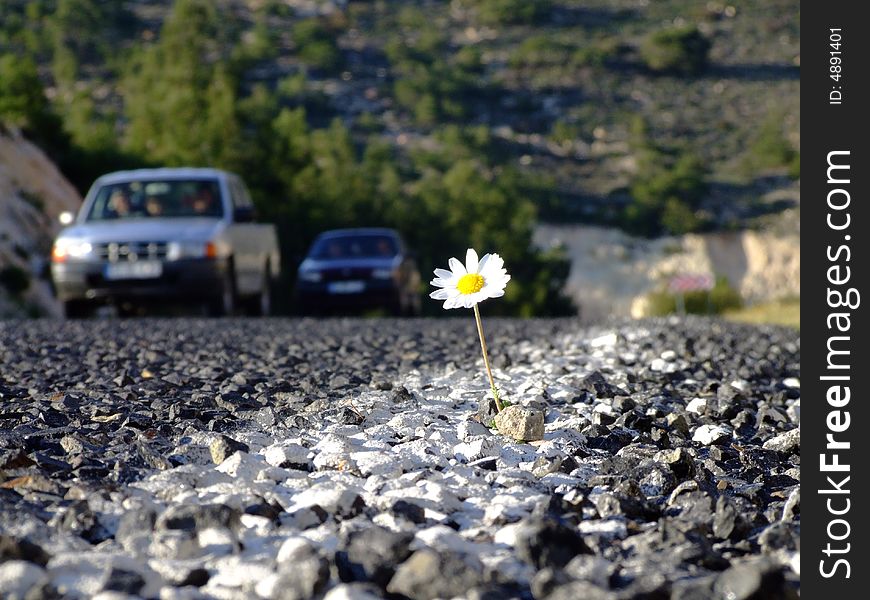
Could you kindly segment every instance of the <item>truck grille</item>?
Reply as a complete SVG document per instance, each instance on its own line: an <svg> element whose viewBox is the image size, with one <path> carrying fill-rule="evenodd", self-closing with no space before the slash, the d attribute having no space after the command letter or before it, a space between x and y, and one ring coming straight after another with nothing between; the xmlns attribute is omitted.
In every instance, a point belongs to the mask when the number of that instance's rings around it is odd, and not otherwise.
<svg viewBox="0 0 870 600"><path fill-rule="evenodd" d="M370 279L372 270L370 267L350 267L348 268L330 268L321 270L323 281L327 282L336 281L353 280L357 280L361 279L365 280Z"/></svg>
<svg viewBox="0 0 870 600"><path fill-rule="evenodd" d="M122 242L100 243L95 245L96 254L101 260L105 260L110 262L144 260L161 260L166 258L167 252L167 242Z"/></svg>

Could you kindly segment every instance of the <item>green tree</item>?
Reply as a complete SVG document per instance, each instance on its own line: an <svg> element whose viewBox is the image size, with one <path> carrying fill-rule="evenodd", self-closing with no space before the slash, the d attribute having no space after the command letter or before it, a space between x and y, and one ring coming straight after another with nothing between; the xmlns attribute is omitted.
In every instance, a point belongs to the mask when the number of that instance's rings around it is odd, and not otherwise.
<svg viewBox="0 0 870 600"><path fill-rule="evenodd" d="M316 18L309 18L296 23L293 28L293 38L299 57L310 66L329 72L334 72L342 66L342 57L336 41L336 32L331 31L324 20Z"/></svg>
<svg viewBox="0 0 870 600"><path fill-rule="evenodd" d="M623 218L623 225L629 232L653 237L662 233L680 234L698 230L704 223L696 212L707 189L707 167L697 156L685 151L661 148L651 141L646 124L641 118L633 122L631 145L638 166L630 190L633 202L626 208Z"/></svg>
<svg viewBox="0 0 870 600"><path fill-rule="evenodd" d="M0 119L8 123L32 132L40 132L51 118L51 111L38 75L35 63L28 58L22 59L11 54L0 55L0 81L4 82L0 88Z"/></svg>
<svg viewBox="0 0 870 600"><path fill-rule="evenodd" d="M657 72L687 75L697 75L703 72L707 65L709 52L711 45L710 41L694 26L666 29L651 33L645 38L640 47L640 54L643 61L649 69Z"/></svg>
<svg viewBox="0 0 870 600"><path fill-rule="evenodd" d="M233 134L240 129L236 109L235 83L224 64L231 45L214 4L206 0L177 0L161 31L159 42L141 52L124 84L125 109L129 122L126 139L128 148L153 161L174 165L184 164L232 166L239 150L233 143Z"/></svg>
<svg viewBox="0 0 870 600"><path fill-rule="evenodd" d="M468 3L476 8L480 19L484 22L490 24L530 24L539 21L550 13L552 6L552 0L474 0Z"/></svg>

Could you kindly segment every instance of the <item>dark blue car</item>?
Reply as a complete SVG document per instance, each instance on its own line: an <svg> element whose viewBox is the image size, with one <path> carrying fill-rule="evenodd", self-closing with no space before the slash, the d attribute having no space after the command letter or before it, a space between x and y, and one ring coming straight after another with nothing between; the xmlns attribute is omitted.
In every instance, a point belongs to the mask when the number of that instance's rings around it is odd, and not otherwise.
<svg viewBox="0 0 870 600"><path fill-rule="evenodd" d="M358 228L326 231L316 238L298 271L296 289L297 302L303 313L314 314L335 310L385 309L394 315L418 315L421 309L421 277L413 256L396 230L381 228Z"/></svg>

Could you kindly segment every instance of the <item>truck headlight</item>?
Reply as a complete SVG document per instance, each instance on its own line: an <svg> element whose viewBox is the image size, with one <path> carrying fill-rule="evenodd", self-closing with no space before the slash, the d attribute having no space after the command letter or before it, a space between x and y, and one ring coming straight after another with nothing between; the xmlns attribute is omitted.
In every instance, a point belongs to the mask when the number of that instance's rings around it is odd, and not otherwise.
<svg viewBox="0 0 870 600"><path fill-rule="evenodd" d="M64 262L68 259L79 259L87 257L93 250L92 244L86 241L64 238L56 240L52 250L52 262Z"/></svg>
<svg viewBox="0 0 870 600"><path fill-rule="evenodd" d="M394 271L390 269L374 269L372 272L372 277L376 279L380 279L385 280L392 279L394 275Z"/></svg>
<svg viewBox="0 0 870 600"><path fill-rule="evenodd" d="M299 273L299 278L303 281L315 283L322 281L322 273L318 271L303 271Z"/></svg>
<svg viewBox="0 0 870 600"><path fill-rule="evenodd" d="M218 255L216 243L212 242L169 242L167 246L167 260L175 260L191 258L214 258Z"/></svg>

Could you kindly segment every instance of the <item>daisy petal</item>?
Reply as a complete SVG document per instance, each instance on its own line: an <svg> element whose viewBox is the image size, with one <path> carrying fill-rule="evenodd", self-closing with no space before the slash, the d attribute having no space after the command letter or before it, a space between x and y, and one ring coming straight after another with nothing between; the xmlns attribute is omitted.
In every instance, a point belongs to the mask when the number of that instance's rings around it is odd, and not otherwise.
<svg viewBox="0 0 870 600"><path fill-rule="evenodd" d="M485 276L484 273L491 256L491 254L487 253L479 260L477 272L478 273Z"/></svg>
<svg viewBox="0 0 870 600"><path fill-rule="evenodd" d="M469 247L466 254L466 268L468 273L478 273L478 256L475 250Z"/></svg>
<svg viewBox="0 0 870 600"><path fill-rule="evenodd" d="M430 297L437 300L444 300L450 297L449 290L445 289L439 289L430 293Z"/></svg>
<svg viewBox="0 0 870 600"><path fill-rule="evenodd" d="M453 273L451 271L439 268L434 269L434 273L437 278L446 279L453 277Z"/></svg>
<svg viewBox="0 0 870 600"><path fill-rule="evenodd" d="M455 257L451 257L449 260L449 265L452 271L453 275L460 277L466 275L467 271L464 265Z"/></svg>
<svg viewBox="0 0 870 600"><path fill-rule="evenodd" d="M502 269L504 265L504 261L498 253L493 253L489 259L488 264L491 269L498 270Z"/></svg>

